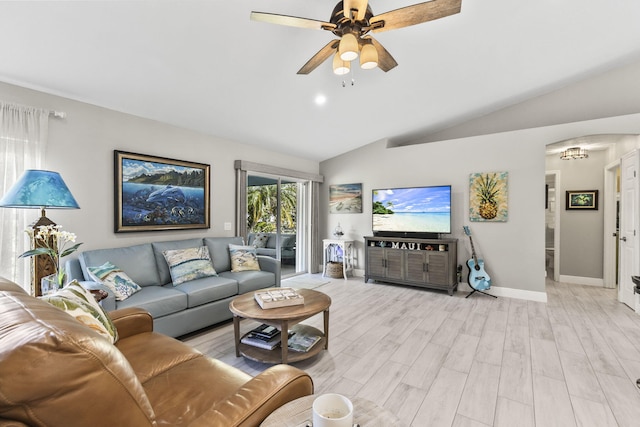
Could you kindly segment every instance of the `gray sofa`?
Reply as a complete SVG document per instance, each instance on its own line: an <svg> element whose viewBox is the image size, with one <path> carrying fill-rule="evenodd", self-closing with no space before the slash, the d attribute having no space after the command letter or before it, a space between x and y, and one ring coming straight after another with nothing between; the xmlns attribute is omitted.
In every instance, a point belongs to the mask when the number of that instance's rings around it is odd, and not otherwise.
<svg viewBox="0 0 640 427"><path fill-rule="evenodd" d="M273 258L262 256L258 256L261 271L250 271L232 272L228 244L243 245L242 237L213 237L149 243L119 248L91 250L80 253L77 259L70 259L65 263L68 280L77 280L89 289L103 289L110 294L102 303L105 309L112 310L130 307L140 307L152 314L155 331L174 337L180 336L232 318L228 305L235 296L264 288L280 286L280 262ZM169 269L161 251L198 247L207 245L217 276L201 278L173 286ZM116 265L143 289L122 301L116 301L112 292L105 286L92 281L87 271L88 267L100 266L106 262Z"/></svg>
<svg viewBox="0 0 640 427"><path fill-rule="evenodd" d="M296 234L281 234L281 259L283 263L295 263ZM261 233L269 236L265 246L256 248L256 254L276 258L276 233ZM247 239L248 243L246 244L253 246L255 241L255 237L257 233L249 233Z"/></svg>

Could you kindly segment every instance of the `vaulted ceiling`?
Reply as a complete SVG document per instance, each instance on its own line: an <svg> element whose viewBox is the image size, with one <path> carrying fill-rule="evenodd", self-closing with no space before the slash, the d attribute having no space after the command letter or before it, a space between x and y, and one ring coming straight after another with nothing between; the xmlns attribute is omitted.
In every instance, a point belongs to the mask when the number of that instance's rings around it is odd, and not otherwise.
<svg viewBox="0 0 640 427"><path fill-rule="evenodd" d="M432 134L640 59L640 3L636 0L545 0L529 1L503 0L462 0L462 13L426 23L375 35L400 65L388 72L355 68L352 75L335 76L329 60L309 75L296 75L297 70L333 37L329 32L281 26L249 21L251 10L328 20L336 0L174 0L153 1L32 1L0 2L0 81L11 83L194 130L233 141L253 144L311 159L324 160L375 141ZM369 0L374 15L413 4L420 0ZM323 105L315 103L318 96L326 98Z"/></svg>

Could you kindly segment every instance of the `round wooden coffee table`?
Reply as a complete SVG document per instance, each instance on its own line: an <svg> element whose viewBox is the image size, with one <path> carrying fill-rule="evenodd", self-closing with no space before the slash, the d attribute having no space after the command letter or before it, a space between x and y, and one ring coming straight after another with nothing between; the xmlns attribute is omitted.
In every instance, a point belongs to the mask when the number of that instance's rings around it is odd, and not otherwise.
<svg viewBox="0 0 640 427"><path fill-rule="evenodd" d="M230 310L233 314L234 334L236 354L237 357L243 356L252 360L265 363L290 363L304 360L316 355L323 349L328 349L329 329L329 309L331 302L330 297L323 293L309 289L298 289L297 292L303 296L305 301L303 305L298 305L267 309L262 309L259 304L255 301L253 292L241 295L232 300L229 305ZM271 350L264 349L241 343L240 330L240 323L241 319L250 319L276 327L281 331L292 331L296 333L311 335L317 335L322 338L306 352L288 351L288 336L287 332L281 333L281 345ZM307 325L299 324L304 320L322 312L324 316L324 332Z"/></svg>
<svg viewBox="0 0 640 427"><path fill-rule="evenodd" d="M312 418L312 406L313 402L319 395L309 395L289 402L277 409L266 418L259 427L297 427L310 425ZM353 421L363 427L404 427L404 424L391 412L366 399L347 396L353 404L353 412L354 416Z"/></svg>

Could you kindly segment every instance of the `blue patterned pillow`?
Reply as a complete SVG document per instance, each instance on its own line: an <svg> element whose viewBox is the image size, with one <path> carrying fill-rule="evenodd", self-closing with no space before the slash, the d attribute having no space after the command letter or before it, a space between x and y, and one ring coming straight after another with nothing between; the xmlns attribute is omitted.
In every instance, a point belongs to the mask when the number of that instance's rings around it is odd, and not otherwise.
<svg viewBox="0 0 640 427"><path fill-rule="evenodd" d="M260 269L259 263L257 257L255 248L251 246L244 246L229 244L230 255L232 272L249 271L259 271Z"/></svg>
<svg viewBox="0 0 640 427"><path fill-rule="evenodd" d="M93 280L106 286L114 293L117 301L123 301L135 293L143 289L125 274L124 272L110 262L107 262L102 265L97 267L88 267L87 270L90 276Z"/></svg>
<svg viewBox="0 0 640 427"><path fill-rule="evenodd" d="M213 276L217 276L217 273L213 266L208 249L205 245L201 247L175 250L170 250L162 251L169 267L172 280L174 287L185 282L205 277Z"/></svg>

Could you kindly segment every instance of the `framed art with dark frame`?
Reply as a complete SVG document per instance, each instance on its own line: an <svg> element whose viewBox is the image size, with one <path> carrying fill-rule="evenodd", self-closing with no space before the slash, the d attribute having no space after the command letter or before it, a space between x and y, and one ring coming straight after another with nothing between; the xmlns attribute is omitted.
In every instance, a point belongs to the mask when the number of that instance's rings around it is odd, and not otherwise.
<svg viewBox="0 0 640 427"><path fill-rule="evenodd" d="M566 210L598 210L598 190L583 190L581 191L566 191Z"/></svg>
<svg viewBox="0 0 640 427"><path fill-rule="evenodd" d="M115 232L153 231L210 228L210 165L114 150L115 197Z"/></svg>

